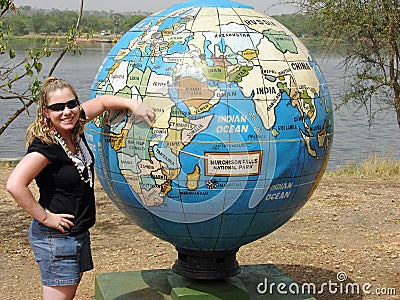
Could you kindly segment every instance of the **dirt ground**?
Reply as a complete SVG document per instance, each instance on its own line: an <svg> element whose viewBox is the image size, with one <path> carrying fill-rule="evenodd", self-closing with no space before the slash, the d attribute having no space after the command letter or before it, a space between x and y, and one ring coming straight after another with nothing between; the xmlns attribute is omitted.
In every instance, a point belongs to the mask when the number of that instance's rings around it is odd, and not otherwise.
<svg viewBox="0 0 400 300"><path fill-rule="evenodd" d="M240 265L265 264L274 264L300 284L314 283L319 288L325 285L324 293L313 295L318 299L400 299L400 177L388 180L359 179L328 174L324 176L320 185L310 200L289 222L271 234L250 244L241 247L237 256ZM151 235L127 219L112 203L97 184L96 192L98 213L97 222L91 231L95 269L86 273L79 287L76 299L91 299L94 294L95 275L101 273L139 270L162 269L170 269L177 257L177 252L172 245ZM27 234L30 218L16 204L4 189L5 180L12 169L7 166L0 166L0 283L0 299L41 299L40 276L29 245ZM348 277L343 283L349 282L361 286L360 293L330 292L327 285L330 281L339 284L338 276Z"/></svg>

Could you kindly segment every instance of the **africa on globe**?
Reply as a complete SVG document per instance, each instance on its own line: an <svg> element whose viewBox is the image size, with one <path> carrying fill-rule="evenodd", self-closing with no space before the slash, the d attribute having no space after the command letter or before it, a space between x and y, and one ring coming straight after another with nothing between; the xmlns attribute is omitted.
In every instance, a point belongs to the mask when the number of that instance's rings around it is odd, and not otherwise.
<svg viewBox="0 0 400 300"><path fill-rule="evenodd" d="M156 236L175 245L180 255L180 264L173 269L184 276L187 256L233 260L231 269L220 277L232 276L238 273L235 254L239 247L267 235L287 222L308 200L317 186L327 165L333 138L333 113L328 88L317 64L301 41L276 20L246 5L230 1L193 0L181 3L148 17L129 30L111 49L99 70L91 90L91 97L106 94L115 94L145 102L156 110L156 119L152 127L137 121L128 111L109 111L90 123L86 130L88 140L96 156L96 173L104 189L118 208L137 224Z"/></svg>

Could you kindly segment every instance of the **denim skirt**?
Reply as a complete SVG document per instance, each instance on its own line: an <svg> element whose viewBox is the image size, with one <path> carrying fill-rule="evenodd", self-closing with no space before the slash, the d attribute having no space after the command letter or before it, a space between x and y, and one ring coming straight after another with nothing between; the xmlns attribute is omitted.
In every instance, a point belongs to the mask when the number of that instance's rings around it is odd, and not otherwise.
<svg viewBox="0 0 400 300"><path fill-rule="evenodd" d="M62 233L58 230L46 226L34 219L31 223L29 230L29 239L34 256L39 266L42 284L44 286L65 286L79 284L81 273L93 269L93 264L90 245L90 235L88 231L72 235L68 233Z"/></svg>

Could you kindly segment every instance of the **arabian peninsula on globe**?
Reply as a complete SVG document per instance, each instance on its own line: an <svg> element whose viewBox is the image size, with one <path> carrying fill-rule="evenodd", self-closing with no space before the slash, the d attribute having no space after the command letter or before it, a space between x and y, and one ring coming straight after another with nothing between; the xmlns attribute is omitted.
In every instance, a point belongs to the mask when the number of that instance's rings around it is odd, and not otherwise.
<svg viewBox="0 0 400 300"><path fill-rule="evenodd" d="M99 70L91 90L91 97L106 94L114 94L138 100L152 106L156 112L156 119L152 127L135 119L129 111L115 111L107 112L89 124L86 130L88 140L96 156L96 171L103 188L118 208L140 226L156 236L175 245L179 251L190 250L208 253L227 253L269 234L287 222L309 199L317 186L327 165L333 138L333 113L328 88L317 64L303 44L288 29L272 18L246 5L230 1L194 0L175 5L143 20L122 36L108 54Z"/></svg>

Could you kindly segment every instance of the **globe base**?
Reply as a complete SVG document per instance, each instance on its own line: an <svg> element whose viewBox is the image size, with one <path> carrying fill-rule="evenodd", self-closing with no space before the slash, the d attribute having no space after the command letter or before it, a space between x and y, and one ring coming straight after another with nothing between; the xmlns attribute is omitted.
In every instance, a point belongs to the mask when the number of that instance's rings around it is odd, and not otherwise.
<svg viewBox="0 0 400 300"><path fill-rule="evenodd" d="M178 254L178 258L172 268L175 273L181 276L193 279L199 279L214 280L232 277L240 273L240 268L236 258L236 254L239 249L235 249L224 251L210 251L194 250L176 247Z"/></svg>

